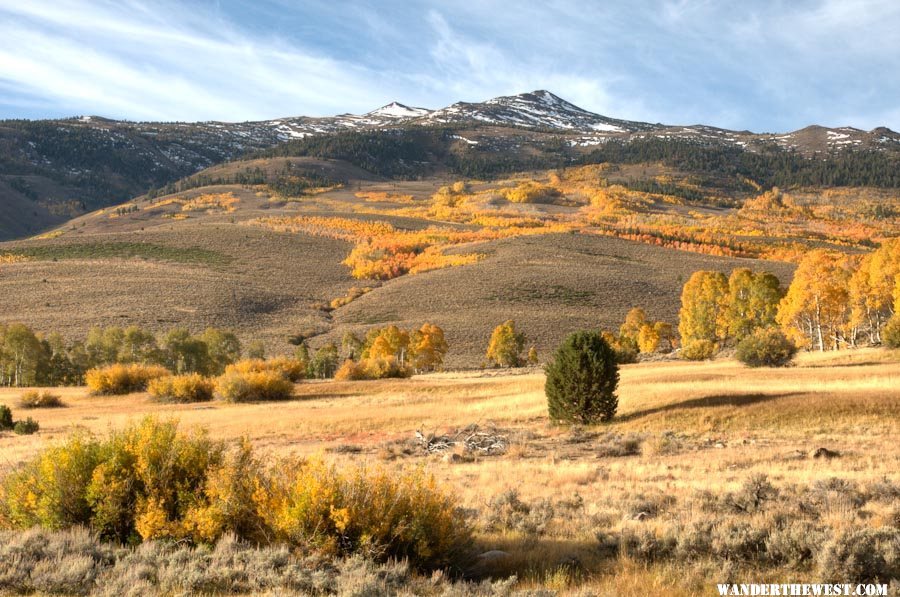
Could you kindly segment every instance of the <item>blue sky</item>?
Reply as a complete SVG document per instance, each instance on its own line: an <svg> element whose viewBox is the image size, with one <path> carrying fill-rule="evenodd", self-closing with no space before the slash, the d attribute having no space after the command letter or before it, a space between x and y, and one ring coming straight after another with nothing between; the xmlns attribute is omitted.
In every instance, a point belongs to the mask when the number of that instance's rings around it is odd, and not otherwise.
<svg viewBox="0 0 900 597"><path fill-rule="evenodd" d="M677 124L701 123L760 132L793 130L809 124L900 127L900 2L893 0L613 1L559 0L525 1L480 1L204 0L53 0L0 0L0 118L40 118L90 114L135 120L254 120L287 116L362 113L394 100L428 108L545 88L587 109L613 117Z"/></svg>

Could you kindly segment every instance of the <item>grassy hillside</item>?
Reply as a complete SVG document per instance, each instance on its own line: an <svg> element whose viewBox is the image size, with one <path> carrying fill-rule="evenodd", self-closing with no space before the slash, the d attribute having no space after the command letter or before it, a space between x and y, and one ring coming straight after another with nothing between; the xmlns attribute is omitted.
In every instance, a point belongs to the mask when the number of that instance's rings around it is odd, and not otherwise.
<svg viewBox="0 0 900 597"><path fill-rule="evenodd" d="M333 186L308 188L303 196L283 196L264 186L209 186L151 199L144 198L83 216L38 239L0 244L5 291L0 299L2 321L24 321L38 330L59 331L69 337L82 337L91 326L136 324L159 331L182 325L198 331L211 325L236 329L246 343L261 338L274 354L294 350L289 340L299 335L310 337L314 347L330 339L339 342L344 331L364 332L369 326L395 323L412 328L428 321L444 327L451 347L448 366L478 367L492 327L513 317L544 356L566 332L587 327L617 328L629 307L641 304L655 317L675 323L681 285L697 269L729 270L741 266L770 269L789 282L791 265L701 255L594 234L581 224L585 201L576 193L558 203L522 205L495 200L496 183L474 183L470 208L441 208L433 197L441 185L439 180L388 182L357 180L351 166L299 159L296 173L322 167L335 182ZM377 221L392 228L389 237L416 239L427 233L438 252L425 269L454 263L454 255L464 255L468 264L412 273L389 280L356 280L342 262L362 238L330 227ZM330 311L330 302L345 295L353 286L375 289L347 305ZM294 221L324 223L292 233L270 222ZM281 173L285 161L254 164Z"/></svg>

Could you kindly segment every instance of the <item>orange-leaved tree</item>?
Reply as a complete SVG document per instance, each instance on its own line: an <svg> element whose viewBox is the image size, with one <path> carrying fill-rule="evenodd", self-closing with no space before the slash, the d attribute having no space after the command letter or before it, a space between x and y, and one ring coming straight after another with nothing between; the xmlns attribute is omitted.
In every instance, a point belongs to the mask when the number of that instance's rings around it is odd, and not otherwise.
<svg viewBox="0 0 900 597"><path fill-rule="evenodd" d="M438 369L442 365L444 357L448 350L448 345L445 339L444 332L439 326L433 324L425 323L416 331L412 334L409 347L412 364L416 371L432 371Z"/></svg>

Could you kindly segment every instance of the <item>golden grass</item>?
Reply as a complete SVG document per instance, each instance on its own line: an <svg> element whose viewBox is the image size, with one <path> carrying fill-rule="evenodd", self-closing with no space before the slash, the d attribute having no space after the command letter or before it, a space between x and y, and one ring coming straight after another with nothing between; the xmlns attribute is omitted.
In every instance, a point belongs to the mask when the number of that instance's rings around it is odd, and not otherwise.
<svg viewBox="0 0 900 597"><path fill-rule="evenodd" d="M489 512L491 498L514 488L525 501L548 499L557 504L578 497L584 505L577 515L556 517L546 534L529 541L513 531L482 531L476 536L479 549L506 549L515 555L505 566L519 575L521 587L554 587L568 593L639 595L665 588L675 595L713 594L717 570L703 566L680 569L671 562L648 567L627 559L608 560L596 553L597 528L620 529L633 522L622 522L622 500L664 493L688 505L700 489L718 494L739 489L753 474L764 473L778 486L805 486L834 476L867 485L883 477L896 481L900 463L900 352L868 349L842 353L801 355L796 367L778 370L748 369L729 359L707 363L661 362L624 366L621 372L619 416L613 423L581 431L548 425L542 375L539 371L438 373L408 379L355 382L303 382L296 387L296 400L274 404L156 404L145 393L122 397L91 397L84 388L64 388L58 392L69 408L30 410L42 427L37 436L0 435L0 467L12 466L77 428L102 433L149 413L178 418L184 426L205 426L215 438L247 437L265 453L310 455L329 450L336 462L384 462L390 467L424 466L458 494L464 506ZM415 430L444 433L475 423L495 427L509 438L511 449L503 456L479 456L461 463L425 454L412 440ZM606 456L599 447L606 438L631 434L642 439L643 453L632 456ZM562 558L576 558L590 574L578 578L556 564ZM849 523L846 512L823 512L823 520L835 529ZM835 459L812 459L811 452L820 446L841 452ZM890 512L874 509L870 520L852 524L882 525ZM0 401L14 408L20 390L2 389ZM683 512L678 520L691 520L693 513Z"/></svg>

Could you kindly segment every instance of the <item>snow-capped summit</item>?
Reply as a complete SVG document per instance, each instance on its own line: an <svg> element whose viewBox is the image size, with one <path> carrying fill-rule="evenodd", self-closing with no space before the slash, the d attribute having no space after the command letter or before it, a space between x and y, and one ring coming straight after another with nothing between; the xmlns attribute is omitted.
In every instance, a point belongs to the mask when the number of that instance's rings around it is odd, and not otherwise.
<svg viewBox="0 0 900 597"><path fill-rule="evenodd" d="M532 92L493 98L481 103L458 102L449 107L430 113L423 119L440 123L457 123L469 120L490 124L589 132L593 131L621 133L634 132L653 128L651 124L613 119L587 111L545 90L538 90Z"/></svg>
<svg viewBox="0 0 900 597"><path fill-rule="evenodd" d="M415 118L425 116L432 111L424 108L412 107L396 102L393 102L389 104L367 113L365 116L370 117L405 118Z"/></svg>

